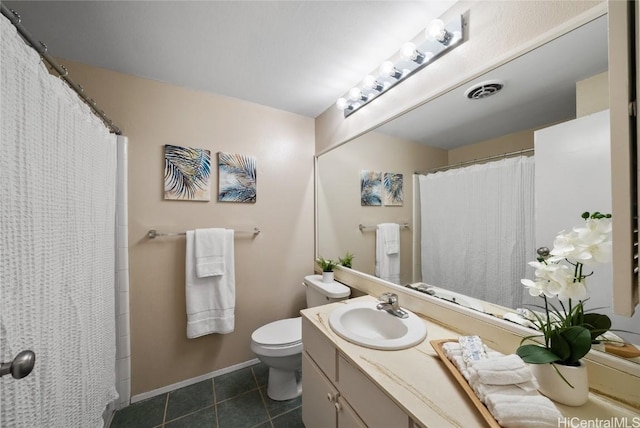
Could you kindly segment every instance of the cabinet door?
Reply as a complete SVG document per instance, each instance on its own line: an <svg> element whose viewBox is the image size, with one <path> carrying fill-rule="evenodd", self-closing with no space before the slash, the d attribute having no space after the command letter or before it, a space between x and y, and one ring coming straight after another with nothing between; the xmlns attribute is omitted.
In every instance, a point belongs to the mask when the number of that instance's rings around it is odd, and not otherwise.
<svg viewBox="0 0 640 428"><path fill-rule="evenodd" d="M358 417L356 413L349 405L344 399L344 398L339 395L336 408L337 410L337 420L338 428L366 428L366 426L362 420Z"/></svg>
<svg viewBox="0 0 640 428"><path fill-rule="evenodd" d="M340 390L340 394L356 410L358 415L367 426L372 427L405 427L409 426L409 418L407 414L358 369L353 367L341 354L339 358L338 375L339 379L337 385Z"/></svg>
<svg viewBox="0 0 640 428"><path fill-rule="evenodd" d="M308 353L309 356L321 370L330 381L334 382L336 379L336 350L334 346L324 335L321 331L317 328L307 319L303 315L302 320L302 334L304 350Z"/></svg>
<svg viewBox="0 0 640 428"><path fill-rule="evenodd" d="M302 416L303 422L306 428L335 428L337 425L336 405L338 397L338 391L324 375L305 351L302 354Z"/></svg>

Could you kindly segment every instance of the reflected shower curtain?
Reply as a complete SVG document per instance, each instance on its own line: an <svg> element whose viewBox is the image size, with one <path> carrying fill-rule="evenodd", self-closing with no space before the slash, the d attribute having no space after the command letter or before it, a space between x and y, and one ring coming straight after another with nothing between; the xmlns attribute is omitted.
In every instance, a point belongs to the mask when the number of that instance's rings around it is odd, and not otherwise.
<svg viewBox="0 0 640 428"><path fill-rule="evenodd" d="M49 75L36 52L27 47L8 20L0 15L1 44L0 67L1 124L0 183L0 358L9 362L20 350L31 349L37 354L35 368L28 377L16 380L6 375L0 382L0 426L5 427L103 427L102 413L107 403L116 398L115 372L114 242L116 139L61 80Z"/></svg>
<svg viewBox="0 0 640 428"><path fill-rule="evenodd" d="M534 238L534 158L521 156L488 163L449 170L419 177L421 217L422 280L427 283L512 308L521 307L525 298L520 279L531 277L528 262L535 259Z"/></svg>

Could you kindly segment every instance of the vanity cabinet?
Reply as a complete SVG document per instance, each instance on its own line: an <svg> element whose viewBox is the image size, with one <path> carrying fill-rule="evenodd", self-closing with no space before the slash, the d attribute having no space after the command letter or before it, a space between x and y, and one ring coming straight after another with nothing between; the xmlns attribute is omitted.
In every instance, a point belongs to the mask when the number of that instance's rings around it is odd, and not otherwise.
<svg viewBox="0 0 640 428"><path fill-rule="evenodd" d="M339 393L339 392L309 356L307 352L303 352L302 361L303 378L302 415L304 424L306 428L332 428L336 427L345 428L365 428L366 426L359 418L355 412Z"/></svg>
<svg viewBox="0 0 640 428"><path fill-rule="evenodd" d="M302 336L305 349L302 356L302 417L306 428L327 428L402 427L412 426L409 416L357 368L352 365L319 330L303 317L302 322Z"/></svg>

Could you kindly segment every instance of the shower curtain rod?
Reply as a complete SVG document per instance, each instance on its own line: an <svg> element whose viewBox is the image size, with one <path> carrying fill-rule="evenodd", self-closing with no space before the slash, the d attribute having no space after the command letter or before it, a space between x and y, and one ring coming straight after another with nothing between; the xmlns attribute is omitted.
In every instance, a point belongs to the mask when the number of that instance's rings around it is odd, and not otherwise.
<svg viewBox="0 0 640 428"><path fill-rule="evenodd" d="M87 96L84 92L84 88L73 81L68 75L68 70L63 66L57 64L53 58L47 52L47 48L46 44L40 41L36 41L21 23L21 16L15 11L0 3L1 12L16 28L19 33L50 67L54 69L58 74L80 97L104 123L110 131L117 135L122 135L121 129L113 123L102 110L98 109L95 101Z"/></svg>
<svg viewBox="0 0 640 428"><path fill-rule="evenodd" d="M426 171L415 171L414 174L421 175L425 175L436 172L439 172L460 167L467 165L498 159L504 158L512 156L519 155L531 152L534 152L534 148L530 148L528 149L524 149L497 155L490 156L482 158L475 159L441 167L432 168Z"/></svg>

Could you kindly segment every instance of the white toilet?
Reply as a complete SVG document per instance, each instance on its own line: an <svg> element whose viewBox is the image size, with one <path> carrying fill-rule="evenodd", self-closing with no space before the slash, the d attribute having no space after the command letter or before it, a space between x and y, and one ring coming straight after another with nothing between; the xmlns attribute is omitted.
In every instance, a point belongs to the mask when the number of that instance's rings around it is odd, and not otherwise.
<svg viewBox="0 0 640 428"><path fill-rule="evenodd" d="M303 348L301 333L301 316L272 322L261 327L254 331L251 337L251 349L262 362L269 367L267 394L271 399L279 401L287 400L297 397L301 394L301 356ZM306 290L307 307L319 306L348 298L350 294L350 289L344 285L334 281L329 283L322 282L322 275L309 275L304 278L304 283Z"/></svg>

